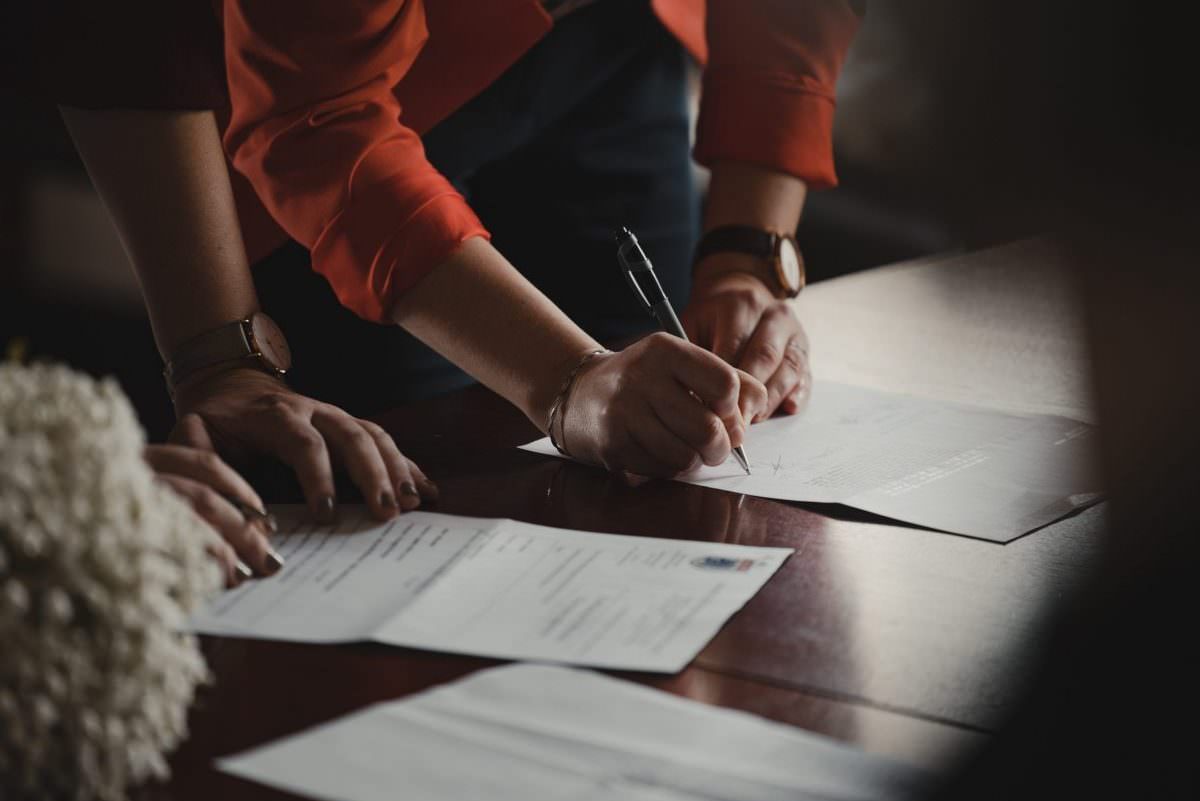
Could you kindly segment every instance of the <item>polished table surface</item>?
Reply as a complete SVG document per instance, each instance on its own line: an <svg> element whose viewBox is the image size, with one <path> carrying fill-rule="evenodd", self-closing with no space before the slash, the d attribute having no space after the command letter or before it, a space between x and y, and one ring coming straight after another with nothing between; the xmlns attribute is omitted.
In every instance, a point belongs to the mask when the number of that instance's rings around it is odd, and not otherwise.
<svg viewBox="0 0 1200 801"><path fill-rule="evenodd" d="M899 525L841 507L782 503L661 480L635 487L600 470L523 452L513 447L539 434L514 408L478 386L439 400L397 410L379 419L442 489L437 511L523 520L592 531L788 547L797 551L754 599L726 625L689 668L677 675L615 674L698 700L753 712L930 768L984 741L1019 689L1023 662L1019 647L1036 636L1048 605L1072 588L1099 550L1103 504L1004 545ZM887 267L815 285L804 292L799 309L813 339L816 380L827 378L1015 410L1052 412L1090 419L1082 331L1068 276L1054 247L1044 242L1023 242L986 252L943 257ZM204 800L293 797L214 772L212 760L377 702L393 699L454 679L495 661L368 644L316 646L224 638L202 638L215 683L201 692L191 718L192 736L172 760L175 777L167 786L148 788L148 797Z"/></svg>

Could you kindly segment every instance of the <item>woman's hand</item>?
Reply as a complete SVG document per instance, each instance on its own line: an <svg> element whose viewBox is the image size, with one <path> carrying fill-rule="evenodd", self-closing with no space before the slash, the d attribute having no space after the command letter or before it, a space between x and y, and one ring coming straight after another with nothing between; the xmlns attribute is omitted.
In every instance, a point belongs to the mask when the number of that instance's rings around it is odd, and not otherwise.
<svg viewBox="0 0 1200 801"><path fill-rule="evenodd" d="M743 440L746 421L766 412L767 391L757 379L735 369L708 351L666 333L655 333L617 353L595 358L577 377L564 412L561 445L574 457L615 470L651 476L673 476L705 464L720 465Z"/></svg>
<svg viewBox="0 0 1200 801"><path fill-rule="evenodd" d="M176 406L180 418L170 437L171 441L220 454L236 462L252 455L267 454L279 459L294 469L311 512L320 520L332 521L336 510L334 463L344 466L376 518L384 521L419 506L422 499L436 499L437 488L412 461L402 455L390 435L375 423L353 417L337 407L295 393L282 382L256 369L240 368L196 378L177 389Z"/></svg>
<svg viewBox="0 0 1200 801"><path fill-rule="evenodd" d="M199 516L223 538L208 549L222 566L227 586L235 586L254 575L267 576L276 573L283 564L282 559L270 546L266 537L276 529L273 518L266 513L260 498L245 480L214 453L179 445L147 445L143 456L161 479L189 503Z"/></svg>
<svg viewBox="0 0 1200 801"><path fill-rule="evenodd" d="M757 422L776 413L795 414L807 404L812 384L807 336L790 303L776 298L760 279L746 272L726 272L709 278L698 271L691 298L682 319L685 329L696 344L709 349L730 364L752 375L766 386L768 396L764 412L750 422ZM708 259L729 258L728 253Z"/></svg>

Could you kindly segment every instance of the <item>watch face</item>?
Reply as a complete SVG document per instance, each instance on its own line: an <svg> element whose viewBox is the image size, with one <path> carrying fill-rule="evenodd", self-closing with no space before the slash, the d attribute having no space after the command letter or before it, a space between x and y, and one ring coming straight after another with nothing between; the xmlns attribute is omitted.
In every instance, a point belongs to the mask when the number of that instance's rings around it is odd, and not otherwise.
<svg viewBox="0 0 1200 801"><path fill-rule="evenodd" d="M804 285L805 277L802 259L794 241L789 237L783 237L779 239L778 254L778 260L780 271L780 280L788 294L797 294Z"/></svg>
<svg viewBox="0 0 1200 801"><path fill-rule="evenodd" d="M291 360L290 349L280 329L272 319L260 312L254 314L250 319L251 332L254 340L254 344L261 353L265 361L273 367L279 370L285 371L290 368Z"/></svg>

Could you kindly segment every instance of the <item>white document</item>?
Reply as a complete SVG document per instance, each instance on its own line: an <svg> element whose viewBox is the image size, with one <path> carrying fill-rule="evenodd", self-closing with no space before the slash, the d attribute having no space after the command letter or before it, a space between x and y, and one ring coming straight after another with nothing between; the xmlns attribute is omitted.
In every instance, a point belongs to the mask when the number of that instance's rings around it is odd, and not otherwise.
<svg viewBox="0 0 1200 801"><path fill-rule="evenodd" d="M278 510L282 532L272 540L286 564L275 577L247 583L220 596L192 625L200 633L310 642L338 642L369 639L395 645L500 658L563 662L623 669L671 672L681 670L774 573L792 551L787 549L603 534L546 527L509 520L471 518L426 512L409 512L383 524L367 519L365 509L343 509L343 521L332 527L303 522L299 506Z"/></svg>
<svg viewBox="0 0 1200 801"><path fill-rule="evenodd" d="M390 801L394 799L518 801L564 799L572 801L772 801L897 799L914 798L930 787L928 774L807 732L740 712L715 707L588 671L542 665L518 664L483 670L461 680L397 701L379 704L308 731L217 762L224 772L315 798L345 801Z"/></svg>
<svg viewBox="0 0 1200 801"><path fill-rule="evenodd" d="M1061 417L1042 415L1027 416L833 383L818 383L807 408L801 415L774 418L749 428L745 445L753 475L747 476L732 458L719 467L704 467L679 479L690 483L774 499L818 503L839 503L905 522L1004 543L1099 499L1099 483L1094 471L1094 426ZM559 456L547 438L522 447L533 452Z"/></svg>

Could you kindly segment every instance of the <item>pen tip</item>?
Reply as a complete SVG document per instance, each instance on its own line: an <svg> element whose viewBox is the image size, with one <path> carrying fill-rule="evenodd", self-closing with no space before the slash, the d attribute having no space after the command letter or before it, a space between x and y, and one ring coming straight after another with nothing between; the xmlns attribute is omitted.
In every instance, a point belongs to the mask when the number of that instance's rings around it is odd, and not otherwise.
<svg viewBox="0 0 1200 801"><path fill-rule="evenodd" d="M620 242L630 239L634 239L636 242L636 238L630 229L624 226L622 226L615 234L615 239Z"/></svg>
<svg viewBox="0 0 1200 801"><path fill-rule="evenodd" d="M750 467L743 448L739 446L733 450L733 454L736 460L748 476L751 475Z"/></svg>

